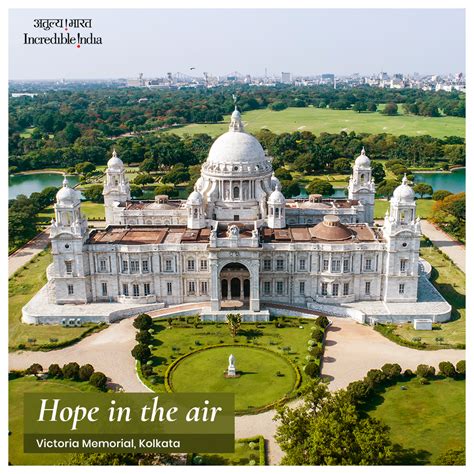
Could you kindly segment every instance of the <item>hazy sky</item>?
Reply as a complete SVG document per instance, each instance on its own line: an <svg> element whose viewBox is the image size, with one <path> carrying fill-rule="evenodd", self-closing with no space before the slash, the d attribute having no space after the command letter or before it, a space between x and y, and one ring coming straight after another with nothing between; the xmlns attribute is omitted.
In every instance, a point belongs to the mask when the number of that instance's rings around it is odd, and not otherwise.
<svg viewBox="0 0 474 474"><path fill-rule="evenodd" d="M442 73L465 71L465 23L463 10L434 9L416 10L317 10L113 10L10 10L9 51L10 79L104 78L135 77L142 71L146 77L162 76L168 71L189 73L189 67L195 67L194 75L201 75L205 71L216 75L229 73L236 70L243 74L263 75L266 67L269 73L317 74L328 72L347 74L354 72L367 73L382 71L397 72ZM56 30L44 31L33 27L34 18L92 18L92 30L80 30L83 35L93 34L102 37L103 44L95 46L84 45L79 49L71 45L23 45L24 32L34 36L52 35Z"/></svg>

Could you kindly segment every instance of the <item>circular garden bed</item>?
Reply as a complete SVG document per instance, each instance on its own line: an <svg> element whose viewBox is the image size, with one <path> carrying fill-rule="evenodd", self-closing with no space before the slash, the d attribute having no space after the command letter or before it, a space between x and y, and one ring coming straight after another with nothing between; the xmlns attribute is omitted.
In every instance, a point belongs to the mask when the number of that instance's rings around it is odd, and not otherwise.
<svg viewBox="0 0 474 474"><path fill-rule="evenodd" d="M260 411L273 407L277 402L293 394L300 383L301 378L298 369L285 357L271 350L240 345L221 345L208 347L187 354L173 362L168 368L165 375L165 382L167 389L177 392L228 392L235 393L235 406L236 412L249 413ZM234 355L237 373L241 376L235 378L225 378L230 353Z"/></svg>

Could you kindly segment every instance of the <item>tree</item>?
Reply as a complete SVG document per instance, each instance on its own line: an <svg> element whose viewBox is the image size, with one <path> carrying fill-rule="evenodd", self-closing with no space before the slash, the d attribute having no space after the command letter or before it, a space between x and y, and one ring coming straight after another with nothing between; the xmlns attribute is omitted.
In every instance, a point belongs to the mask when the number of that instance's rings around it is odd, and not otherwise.
<svg viewBox="0 0 474 474"><path fill-rule="evenodd" d="M453 193L447 190L435 190L432 195L432 199L436 201L441 201L445 198L453 194Z"/></svg>
<svg viewBox="0 0 474 474"><path fill-rule="evenodd" d="M26 371L27 374L37 376L38 374L39 373L43 371L43 367L39 364L37 363L33 363Z"/></svg>
<svg viewBox="0 0 474 474"><path fill-rule="evenodd" d="M394 190L398 187L399 183L397 181L393 180L385 180L381 182L377 188L377 193L378 195L386 197L388 199L393 194Z"/></svg>
<svg viewBox="0 0 474 474"><path fill-rule="evenodd" d="M146 344L150 344L151 343L153 338L151 334L147 331L149 330L142 330L138 331L135 337L136 341L140 343Z"/></svg>
<svg viewBox="0 0 474 474"><path fill-rule="evenodd" d="M451 362L447 361L445 361L439 363L439 372L446 377L449 377L453 378L456 374L456 370L454 366Z"/></svg>
<svg viewBox="0 0 474 474"><path fill-rule="evenodd" d="M460 449L450 449L445 452L439 456L435 463L437 465L449 465L466 466L466 461L465 448Z"/></svg>
<svg viewBox="0 0 474 474"><path fill-rule="evenodd" d="M137 360L141 362L143 362L150 358L151 354L151 352L147 344L139 343L132 349L131 353L133 357Z"/></svg>
<svg viewBox="0 0 474 474"><path fill-rule="evenodd" d="M89 381L94 372L94 367L90 364L86 364L82 366L81 366L79 370L79 379L83 381Z"/></svg>
<svg viewBox="0 0 474 474"><path fill-rule="evenodd" d="M378 162L372 162L372 176L374 179L375 183L379 183L383 181L385 178L386 174L383 166L382 163Z"/></svg>
<svg viewBox="0 0 474 474"><path fill-rule="evenodd" d="M372 393L372 389L369 383L362 380L352 382L348 385L346 389L347 393L351 400L355 404L360 404L364 403L368 396Z"/></svg>
<svg viewBox="0 0 474 474"><path fill-rule="evenodd" d="M434 367L423 364L419 364L417 367L416 371L416 375L421 378L427 378L425 379L433 378L435 375L435 369Z"/></svg>
<svg viewBox="0 0 474 474"><path fill-rule="evenodd" d="M326 196L330 196L333 194L334 190L333 186L329 182L316 178L307 186L308 193L313 194L320 194Z"/></svg>
<svg viewBox="0 0 474 474"><path fill-rule="evenodd" d="M104 373L100 372L94 372L91 376L89 380L89 383L93 386L100 389L101 390L105 390L107 383L107 378Z"/></svg>
<svg viewBox="0 0 474 474"><path fill-rule="evenodd" d="M340 173L348 173L352 170L351 166L352 164L350 160L346 158L337 158L333 163L333 168L335 172Z"/></svg>
<svg viewBox="0 0 474 474"><path fill-rule="evenodd" d="M189 181L190 175L188 169L181 165L176 165L167 173L162 177L162 183L172 183L176 185L185 182Z"/></svg>
<svg viewBox="0 0 474 474"><path fill-rule="evenodd" d="M295 408L286 406L278 409L276 420L280 422L277 428L276 439L285 454L281 464L290 465L381 465L393 463L394 458L392 444L390 439L388 426L370 416L360 414L348 395L343 389L335 393L331 393L326 385L317 380L312 380L303 391L303 403Z"/></svg>
<svg viewBox="0 0 474 474"><path fill-rule="evenodd" d="M226 315L226 317L230 333L233 338L235 338L240 328L242 320L242 316L238 313L230 313Z"/></svg>
<svg viewBox="0 0 474 474"><path fill-rule="evenodd" d="M465 360L461 360L457 362L456 367L456 371L459 375L463 377L465 376L466 368L466 362Z"/></svg>
<svg viewBox="0 0 474 474"><path fill-rule="evenodd" d="M75 361L64 365L62 370L64 378L73 380L77 380L79 376L79 369L80 369L79 365Z"/></svg>
<svg viewBox="0 0 474 474"><path fill-rule="evenodd" d="M275 175L280 181L287 180L285 181L290 181L293 179L291 174L287 169L283 167L278 167L280 168L275 169Z"/></svg>
<svg viewBox="0 0 474 474"><path fill-rule="evenodd" d="M397 104L393 102L388 102L390 103L387 103L381 113L385 115L393 116L398 114L398 108Z"/></svg>
<svg viewBox="0 0 474 474"><path fill-rule="evenodd" d="M149 184L154 182L155 180L151 174L147 173L141 173L136 176L133 181L133 184L138 185L144 185Z"/></svg>
<svg viewBox="0 0 474 474"><path fill-rule="evenodd" d="M319 366L314 362L309 362L304 368L304 370L305 374L312 378L316 377L318 375L319 371Z"/></svg>
<svg viewBox="0 0 474 474"><path fill-rule="evenodd" d="M143 330L147 330L151 328L153 324L153 321L151 317L147 314L142 313L134 319L133 325L136 329Z"/></svg>
<svg viewBox="0 0 474 474"><path fill-rule="evenodd" d="M83 163L78 163L75 167L76 172L81 174L85 174L90 173L96 170L96 166L93 163L89 162L81 162Z"/></svg>
<svg viewBox="0 0 474 474"><path fill-rule="evenodd" d="M48 369L48 377L53 378L61 378L63 375L62 370L58 364L51 364Z"/></svg>
<svg viewBox="0 0 474 474"><path fill-rule="evenodd" d="M367 111L372 112L376 112L377 110L377 104L374 102L369 102L367 105Z"/></svg>
<svg viewBox="0 0 474 474"><path fill-rule="evenodd" d="M130 184L130 191L132 198L138 198L142 197L144 193L143 192L142 188L140 186L132 184L131 186Z"/></svg>
<svg viewBox="0 0 474 474"><path fill-rule="evenodd" d="M372 369L368 371L364 380L371 388L375 388L378 384L379 385L386 381L386 377L385 373L378 369Z"/></svg>
<svg viewBox="0 0 474 474"><path fill-rule="evenodd" d="M155 188L154 192L155 196L158 195L166 195L170 197L176 197L180 194L178 190L175 186L166 184L158 184Z"/></svg>
<svg viewBox="0 0 474 474"><path fill-rule="evenodd" d="M381 368L382 371L385 375L388 380L393 380L397 379L400 375L402 370L399 364L393 363L395 364L385 363Z"/></svg>
<svg viewBox="0 0 474 474"><path fill-rule="evenodd" d="M288 199L299 195L301 191L300 188L298 181L294 180L288 181L285 180L281 181L281 191L285 197L286 198Z"/></svg>
<svg viewBox="0 0 474 474"><path fill-rule="evenodd" d="M426 183L418 183L414 185L413 190L417 195L418 193L422 199L424 195L431 195L433 194L433 190L432 186Z"/></svg>
<svg viewBox="0 0 474 474"><path fill-rule="evenodd" d="M366 102L362 101L357 101L359 102L355 102L352 107L352 110L359 113L363 111L366 111L368 106Z"/></svg>
<svg viewBox="0 0 474 474"><path fill-rule="evenodd" d="M93 185L89 187L88 187L83 190L83 194L86 199L90 201L98 203L103 202L103 187L100 185Z"/></svg>

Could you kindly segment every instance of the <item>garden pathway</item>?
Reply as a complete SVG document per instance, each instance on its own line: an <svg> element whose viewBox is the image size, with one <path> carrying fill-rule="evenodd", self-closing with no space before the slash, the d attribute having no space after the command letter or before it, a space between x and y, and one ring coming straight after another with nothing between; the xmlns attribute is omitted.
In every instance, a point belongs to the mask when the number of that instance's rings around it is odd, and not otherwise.
<svg viewBox="0 0 474 474"><path fill-rule="evenodd" d="M465 350L457 350L421 351L400 346L387 339L368 326L361 325L350 319L340 318L333 318L333 325L328 329L323 369L323 375L329 378L331 390L347 387L350 382L360 379L372 368L378 368L387 362L399 363L403 369L408 368L415 369L418 364L423 363L437 367L440 361L448 360L454 363L461 359L465 359ZM23 369L38 361L45 369L52 363L64 364L75 360L80 364L91 363L95 369L103 372L111 379L112 383L122 387L126 392L147 392L148 390L139 380L135 371L135 364L129 352L135 344L134 336L133 319L125 319L98 333L92 334L75 345L59 350L47 352L18 351L9 354L9 369ZM262 414L237 417L235 425L237 438L248 437L259 434L263 435L268 442L268 462L274 465L279 463L283 454L274 438L276 425L273 419L275 412L273 410ZM172 307L173 311L201 308L201 303ZM170 309L165 309L152 312L154 317L166 316Z"/></svg>

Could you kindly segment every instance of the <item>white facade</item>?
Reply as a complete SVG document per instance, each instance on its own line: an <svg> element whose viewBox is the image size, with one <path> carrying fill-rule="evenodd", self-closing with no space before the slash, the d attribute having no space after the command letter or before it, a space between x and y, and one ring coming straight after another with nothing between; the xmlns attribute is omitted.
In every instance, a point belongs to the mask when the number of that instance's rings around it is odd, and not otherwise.
<svg viewBox="0 0 474 474"><path fill-rule="evenodd" d="M263 315L263 306L276 303L307 307L318 305L341 305L362 302L417 302L420 225L415 215L416 205L413 192L405 179L395 192L383 228L372 227L375 189L371 173L370 161L363 151L356 161L349 185L349 200L324 200L315 194L306 200L286 200L280 190L280 184L273 174L272 165L258 141L245 132L239 111L235 110L227 133L220 136L212 146L194 190L186 201L169 201L166 196L157 196L156 201L132 201L123 164L115 152L108 164L104 188L107 228L90 230L81 214L79 196L66 183L57 196L56 217L51 230L53 264L48 270L48 305L112 303L146 305L209 302L213 312L225 311L234 300L244 310Z"/></svg>

